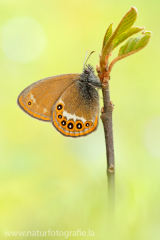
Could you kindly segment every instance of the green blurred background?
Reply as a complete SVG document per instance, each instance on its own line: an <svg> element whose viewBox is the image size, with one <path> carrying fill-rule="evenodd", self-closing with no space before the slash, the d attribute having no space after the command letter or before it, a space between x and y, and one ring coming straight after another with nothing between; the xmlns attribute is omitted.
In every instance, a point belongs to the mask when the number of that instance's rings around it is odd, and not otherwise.
<svg viewBox="0 0 160 240"><path fill-rule="evenodd" d="M159 11L160 2L154 0L150 1L126 0L109 1L101 0L40 0L0 0L0 70L1 74L0 87L0 187L0 238L5 240L4 231L46 231L50 229L54 231L75 231L79 229L86 231L90 230L95 232L95 237L76 237L76 239L115 239L158 240L160 236L160 99L159 95L160 83L159 79L160 73L159 61L160 52L159 43L160 33L159 29L160 17ZM110 85L111 99L115 105L113 117L116 170L116 195L115 226L111 225L110 217L107 211L107 188L105 146L103 128L100 120L97 131L86 137L78 139L65 138L54 129L51 124L38 121L28 116L17 107L16 100L19 94L25 87L38 80L50 76L68 73L78 73L82 71L84 57L87 50L96 50L89 62L94 66L98 63L104 34L109 24L114 21L114 28L133 4L138 10L139 14L135 26L146 26L145 30L152 31L153 35L150 42L145 49L134 55L118 62L113 68ZM65 238L64 237L53 237L56 239ZM32 237L37 240L39 237ZM47 239L51 237L41 237Z"/></svg>

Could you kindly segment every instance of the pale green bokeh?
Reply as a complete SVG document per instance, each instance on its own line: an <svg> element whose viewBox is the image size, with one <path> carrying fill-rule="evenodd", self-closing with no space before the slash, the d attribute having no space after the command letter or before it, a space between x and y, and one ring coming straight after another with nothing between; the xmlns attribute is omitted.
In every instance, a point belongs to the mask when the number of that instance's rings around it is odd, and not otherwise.
<svg viewBox="0 0 160 240"><path fill-rule="evenodd" d="M159 240L160 236L160 122L160 69L159 65L160 55L159 41L160 37L159 25L160 19L159 9L160 1L129 1L80 0L39 1L35 0L0 0L0 7L1 18L0 27L0 60L1 70L0 93L1 114L0 125L0 238L5 240L4 231L46 231L50 229L54 231L75 231L79 229L86 231L90 229L95 232L96 237L75 237L85 239L148 240L152 239ZM117 63L113 68L110 85L111 99L115 105L113 116L113 122L116 166L116 199L115 226L111 225L107 210L107 189L105 147L103 128L101 121L96 132L86 137L78 139L68 139L59 134L50 123L44 123L31 118L23 113L16 104L16 100L19 94L25 87L38 80L49 76L67 73L81 73L86 50L96 50L90 59L90 63L94 66L98 63L98 58L105 32L110 22L115 22L114 28L133 4L139 13L135 26L146 26L145 30L153 31L153 35L148 46L138 53ZM32 27L29 26L26 20L15 24L15 19L29 19ZM54 237L60 239L65 237Z"/></svg>

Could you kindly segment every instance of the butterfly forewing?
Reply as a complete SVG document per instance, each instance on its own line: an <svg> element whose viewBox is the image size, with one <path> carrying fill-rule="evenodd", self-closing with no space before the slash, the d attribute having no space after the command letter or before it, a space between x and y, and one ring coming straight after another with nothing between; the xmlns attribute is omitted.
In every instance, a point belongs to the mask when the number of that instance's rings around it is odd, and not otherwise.
<svg viewBox="0 0 160 240"><path fill-rule="evenodd" d="M19 106L27 113L33 117L34 117L40 120L47 121L51 121L51 112L52 108L55 103L60 97L65 90L71 85L79 78L79 74L67 74L63 75L55 76L44 79L43 79L32 84L30 86L23 90L19 96L17 101Z"/></svg>

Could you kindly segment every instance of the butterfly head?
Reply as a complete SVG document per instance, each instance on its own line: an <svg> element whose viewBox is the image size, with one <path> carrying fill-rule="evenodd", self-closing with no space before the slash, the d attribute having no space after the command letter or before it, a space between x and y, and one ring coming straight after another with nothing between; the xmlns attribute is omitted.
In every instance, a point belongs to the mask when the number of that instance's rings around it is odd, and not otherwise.
<svg viewBox="0 0 160 240"><path fill-rule="evenodd" d="M94 72L94 68L89 64L87 64L88 59L90 58L91 54L95 52L96 51L92 51L89 55L87 59L86 59L88 51L87 50L83 65L83 73L81 75L81 81L86 83L87 84L88 84L93 87L103 88L102 87L102 85L99 79L95 74Z"/></svg>
<svg viewBox="0 0 160 240"><path fill-rule="evenodd" d="M94 68L89 64L88 65L87 64L83 70L83 74L82 72L81 77L82 81L87 83L91 85L92 86L100 88L102 87L102 85L99 79L95 74L94 72Z"/></svg>

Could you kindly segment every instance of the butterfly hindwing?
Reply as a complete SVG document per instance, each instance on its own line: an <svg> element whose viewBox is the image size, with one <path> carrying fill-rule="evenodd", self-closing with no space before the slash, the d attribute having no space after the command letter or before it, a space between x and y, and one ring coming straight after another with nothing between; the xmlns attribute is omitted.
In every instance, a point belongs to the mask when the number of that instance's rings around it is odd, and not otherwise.
<svg viewBox="0 0 160 240"><path fill-rule="evenodd" d="M57 102L54 105L52 111L52 123L57 130L62 134L69 137L77 137L84 136L92 132L96 129L98 124L99 108L99 98L97 90L93 87L80 82L81 81L75 81L71 86L67 88L65 92L61 95Z"/></svg>
<svg viewBox="0 0 160 240"><path fill-rule="evenodd" d="M77 74L66 74L64 75L55 76L44 79L43 79L32 84L23 90L19 96L17 100L19 106L27 113L31 116L44 121L51 121L51 112L52 108L55 103L60 97L65 90L76 81L79 75Z"/></svg>

